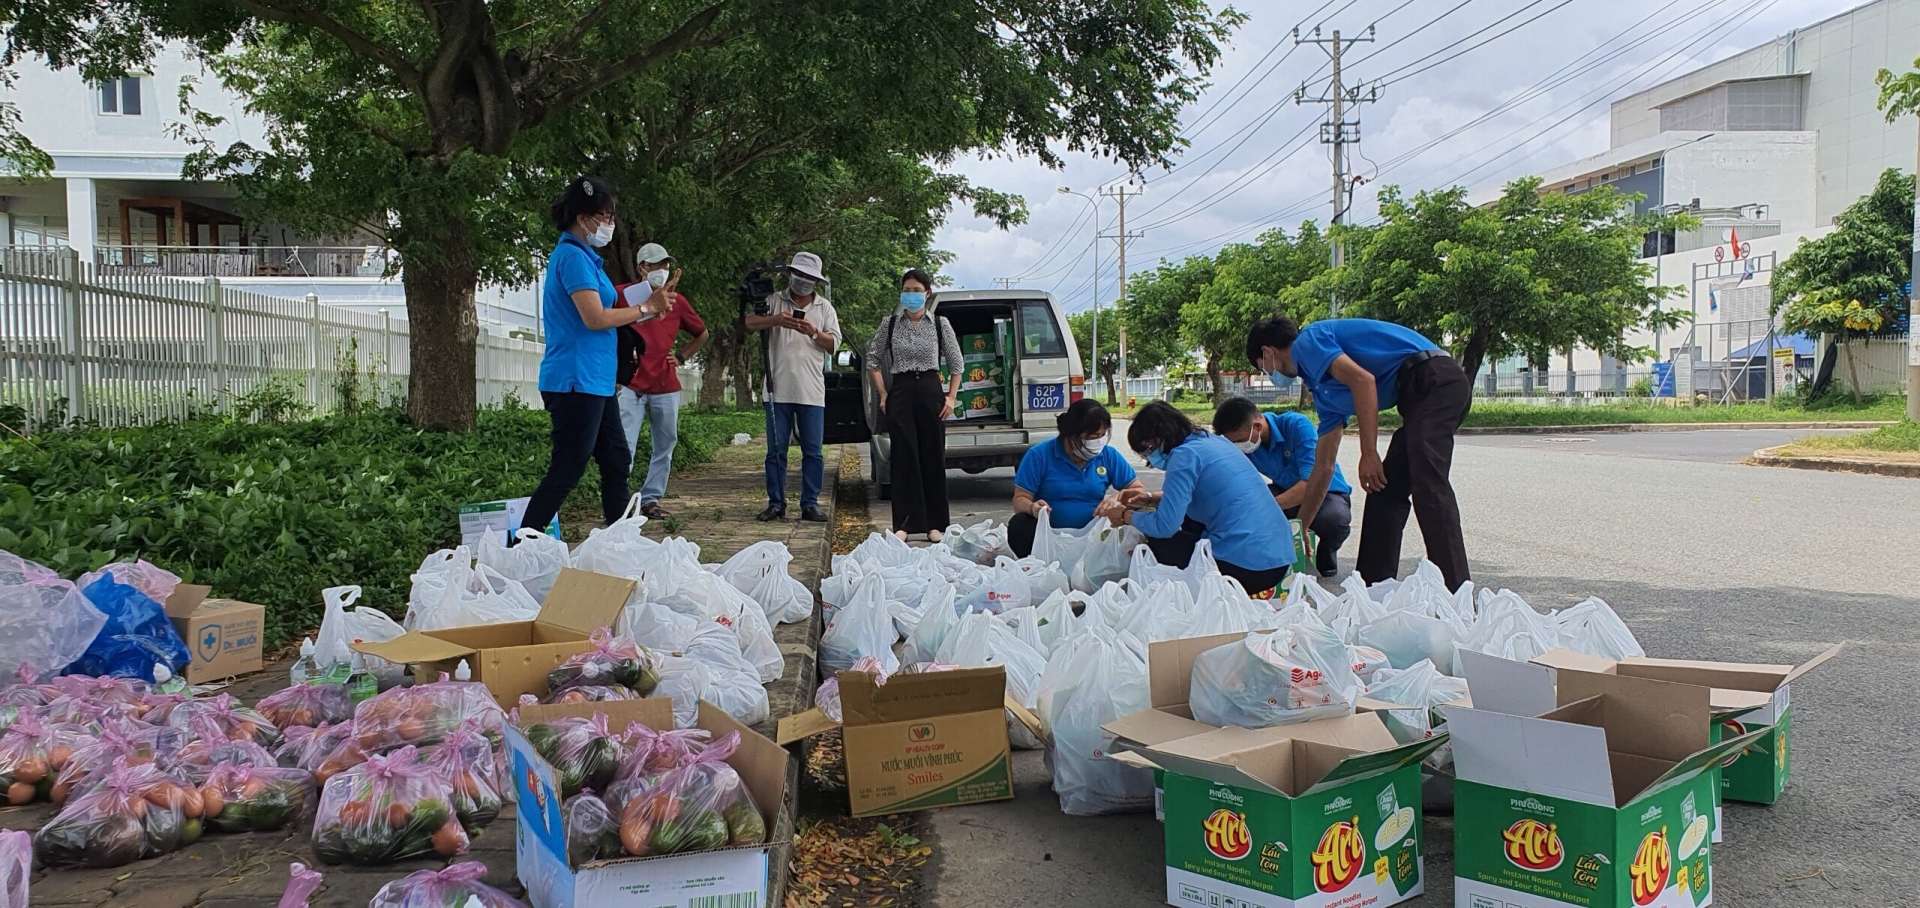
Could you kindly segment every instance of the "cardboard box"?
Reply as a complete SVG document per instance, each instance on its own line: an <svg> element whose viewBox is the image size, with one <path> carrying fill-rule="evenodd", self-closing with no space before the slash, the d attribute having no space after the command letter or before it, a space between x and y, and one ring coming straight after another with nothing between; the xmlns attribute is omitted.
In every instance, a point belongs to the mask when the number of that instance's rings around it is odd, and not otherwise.
<svg viewBox="0 0 1920 908"><path fill-rule="evenodd" d="M966 363L960 386L963 392L982 389L995 389L1005 393L1006 373L1003 359L994 357Z"/></svg>
<svg viewBox="0 0 1920 908"><path fill-rule="evenodd" d="M210 587L180 583L164 605L166 613L190 651L190 659L181 676L190 683L203 683L260 670L263 666L264 606L234 600L208 598Z"/></svg>
<svg viewBox="0 0 1920 908"><path fill-rule="evenodd" d="M1445 742L1445 736L1399 745L1376 714L1366 713L1264 729L1220 728L1142 748L1137 755L1163 769L1168 904L1196 908L1230 905L1263 908L1298 906L1387 906L1424 893L1421 833L1421 759ZM1115 735L1140 735L1143 729L1125 718L1105 727ZM1174 723L1135 713L1143 721L1170 730Z"/></svg>
<svg viewBox="0 0 1920 908"><path fill-rule="evenodd" d="M637 587L637 581L568 568L562 569L535 620L463 627L404 634L387 642L351 644L353 649L399 664L414 664L416 681L434 681L440 672L452 673L462 659L468 662L474 681L485 684L504 708L513 708L521 694L547 695L547 673L570 657L590 649L589 635L596 628L613 626Z"/></svg>
<svg viewBox="0 0 1920 908"><path fill-rule="evenodd" d="M960 335L957 339L961 349L963 361L974 362L981 358L997 358L1003 356L1005 351L1001 345L1000 336L995 333L985 333L981 334Z"/></svg>
<svg viewBox="0 0 1920 908"><path fill-rule="evenodd" d="M1004 667L926 673L898 674L879 685L870 673L847 671L838 673L844 723L838 726L817 708L779 720L778 741L782 745L842 726L851 816L860 817L1013 798Z"/></svg>
<svg viewBox="0 0 1920 908"><path fill-rule="evenodd" d="M767 844L676 855L617 858L570 867L555 770L542 759L519 730L511 727L505 733L513 782L517 791L516 856L518 875L534 908L763 908L771 903L778 844L792 841L792 820L785 808L790 759L785 749L741 724L713 705L701 702L696 725L719 737L735 730L741 734L740 747L726 762L735 769L762 813L769 835ZM640 700L521 707L521 726L561 717L605 716L616 733L635 721L661 731L675 726L670 699L649 698Z"/></svg>
<svg viewBox="0 0 1920 908"><path fill-rule="evenodd" d="M1477 707L1449 709L1455 770L1455 905L1473 908L1541 908L1569 904L1599 908L1697 908L1712 902L1711 809L1718 761L1761 737L1760 731L1712 745L1708 732L1712 711L1706 687L1562 668L1550 674L1541 667L1487 657L1465 663ZM1556 706L1536 716L1527 713L1548 699Z"/></svg>
<svg viewBox="0 0 1920 908"><path fill-rule="evenodd" d="M506 544L511 545L513 535L520 526L530 498L522 498L459 505L459 522L463 544L472 547L477 546L481 538L488 532L500 535ZM561 537L557 514L550 522L545 532L556 539Z"/></svg>
<svg viewBox="0 0 1920 908"><path fill-rule="evenodd" d="M1657 659L1641 657L1614 662L1559 649L1539 656L1535 662L1551 667L1590 671L1694 685L1709 688L1712 711L1709 734L1713 742L1760 728L1767 732L1750 747L1729 756L1721 768L1721 794L1725 799L1770 805L1778 799L1791 773L1790 748L1791 717L1789 683L1838 654L1843 643L1833 645L1799 666Z"/></svg>

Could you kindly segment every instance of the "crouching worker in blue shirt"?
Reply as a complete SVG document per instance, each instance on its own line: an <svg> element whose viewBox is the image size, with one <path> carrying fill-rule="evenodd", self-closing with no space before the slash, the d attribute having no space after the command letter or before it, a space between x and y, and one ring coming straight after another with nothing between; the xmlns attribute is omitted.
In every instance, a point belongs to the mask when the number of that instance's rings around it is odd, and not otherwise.
<svg viewBox="0 0 1920 908"><path fill-rule="evenodd" d="M1075 402L1057 419L1058 437L1035 444L1026 452L1016 470L1012 517L1007 521L1008 545L1018 558L1030 556L1041 510L1048 510L1050 525L1058 529L1077 529L1087 525L1110 490L1144 489L1131 465L1109 443L1111 419L1107 410L1096 400L1087 397Z"/></svg>
<svg viewBox="0 0 1920 908"><path fill-rule="evenodd" d="M1118 524L1130 524L1148 537L1148 543L1159 563L1185 567L1199 539L1208 539L1221 573L1236 578L1253 598L1271 598L1292 564L1294 547L1291 528L1263 477L1233 444L1196 426L1188 417L1166 402L1155 401L1142 408L1131 423L1128 440L1130 447L1145 458L1148 466L1166 472L1161 493L1135 489L1123 492L1117 503L1100 512ZM1136 510L1151 505L1152 511Z"/></svg>
<svg viewBox="0 0 1920 908"><path fill-rule="evenodd" d="M1214 432L1234 444L1270 483L1270 489L1286 517L1295 518L1310 486L1307 482L1315 461L1316 432L1310 418L1298 412L1261 413L1254 402L1241 396L1226 401L1215 413L1212 425ZM1337 575L1337 552L1351 533L1351 489L1336 463L1326 496L1309 529L1319 538L1314 555L1316 569L1323 578Z"/></svg>

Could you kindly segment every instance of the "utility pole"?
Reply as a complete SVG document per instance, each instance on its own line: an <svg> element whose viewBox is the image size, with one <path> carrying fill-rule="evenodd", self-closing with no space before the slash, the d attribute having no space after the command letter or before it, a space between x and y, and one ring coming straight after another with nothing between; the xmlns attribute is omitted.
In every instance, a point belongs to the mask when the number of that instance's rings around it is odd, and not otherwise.
<svg viewBox="0 0 1920 908"><path fill-rule="evenodd" d="M1126 245L1129 239L1143 237L1141 232L1127 233L1125 211L1129 189L1127 183L1123 183L1109 190L1102 190L1100 195L1117 199L1118 205L1117 232L1112 236L1118 241L1118 294L1115 312L1118 322L1118 367L1115 382L1117 388L1109 388L1110 394L1116 393L1115 403L1122 403L1127 396L1126 387L1128 373L1127 358L1128 351L1125 307L1126 297ZM1136 198L1145 191L1141 188L1132 192Z"/></svg>
<svg viewBox="0 0 1920 908"><path fill-rule="evenodd" d="M1358 143L1360 136L1359 119L1347 120L1348 107L1378 101L1379 85L1370 86L1363 92L1359 86L1348 87L1343 81L1342 58L1344 51L1357 43L1374 41L1375 28L1370 25L1363 37L1343 38L1339 30L1331 31L1331 38L1322 38L1318 26L1313 30L1312 37L1302 38L1297 28L1293 31L1296 45L1312 43L1320 46L1331 58L1331 76L1327 92L1319 97L1308 97L1306 83L1302 83L1295 93L1296 104L1314 103L1330 105L1330 117L1321 124L1320 142L1332 146L1332 216L1329 227L1342 224L1351 204L1352 179L1348 173L1344 146ZM1338 237L1331 238L1331 265L1337 269L1344 263L1344 249ZM1330 315L1338 316L1337 299L1330 300Z"/></svg>
<svg viewBox="0 0 1920 908"><path fill-rule="evenodd" d="M1012 288L1017 282L1016 278L1001 277L993 279L994 283L1003 290Z"/></svg>
<svg viewBox="0 0 1920 908"><path fill-rule="evenodd" d="M1906 417L1910 420L1920 423L1920 229L1915 230L1908 287L1910 300L1908 371ZM1920 183L1916 183L1915 214L1920 217ZM1920 173L1920 152L1917 152L1916 173Z"/></svg>

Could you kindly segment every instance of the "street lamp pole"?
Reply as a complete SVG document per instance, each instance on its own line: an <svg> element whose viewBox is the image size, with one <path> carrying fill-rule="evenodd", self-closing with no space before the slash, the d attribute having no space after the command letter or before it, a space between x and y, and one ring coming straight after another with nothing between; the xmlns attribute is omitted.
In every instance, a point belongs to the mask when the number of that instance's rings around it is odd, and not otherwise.
<svg viewBox="0 0 1920 908"><path fill-rule="evenodd" d="M1095 197L1063 187L1058 187L1057 193L1078 196L1092 205L1093 219L1094 242L1092 247L1095 254L1093 277L1094 316L1090 344L1092 363L1083 363L1083 371L1092 370L1096 376L1100 375L1098 364L1098 331L1100 302L1098 290L1099 275L1098 258L1098 244L1100 226L1098 212L1098 201Z"/></svg>

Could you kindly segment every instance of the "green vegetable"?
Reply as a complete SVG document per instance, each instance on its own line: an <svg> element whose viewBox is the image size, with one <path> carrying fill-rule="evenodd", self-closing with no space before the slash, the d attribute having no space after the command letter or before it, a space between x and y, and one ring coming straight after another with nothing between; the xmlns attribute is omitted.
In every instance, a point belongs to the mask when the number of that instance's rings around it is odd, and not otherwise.
<svg viewBox="0 0 1920 908"><path fill-rule="evenodd" d="M723 812L729 832L729 844L736 846L746 846L763 844L766 840L767 832L764 820L752 804L744 800L738 800L726 807Z"/></svg>
<svg viewBox="0 0 1920 908"><path fill-rule="evenodd" d="M211 824L216 831L225 832L247 832L254 828L250 820L247 806L239 801L225 803L221 811L214 817L210 818Z"/></svg>
<svg viewBox="0 0 1920 908"><path fill-rule="evenodd" d="M617 772L621 754L619 744L614 739L598 738L589 742L581 756L581 774L583 781L582 787L590 788L596 791L605 791Z"/></svg>
<svg viewBox="0 0 1920 908"><path fill-rule="evenodd" d="M202 819L198 818L187 818L183 826L183 844L190 845L197 841L203 833L204 829Z"/></svg>
<svg viewBox="0 0 1920 908"><path fill-rule="evenodd" d="M284 792L269 789L258 796L246 805L247 818L253 830L271 830L283 828L286 824L293 808L292 802Z"/></svg>
<svg viewBox="0 0 1920 908"><path fill-rule="evenodd" d="M529 743L540 756L549 762L553 762L553 750L558 740L558 731L549 725L542 723L529 726L525 729L525 735Z"/></svg>

